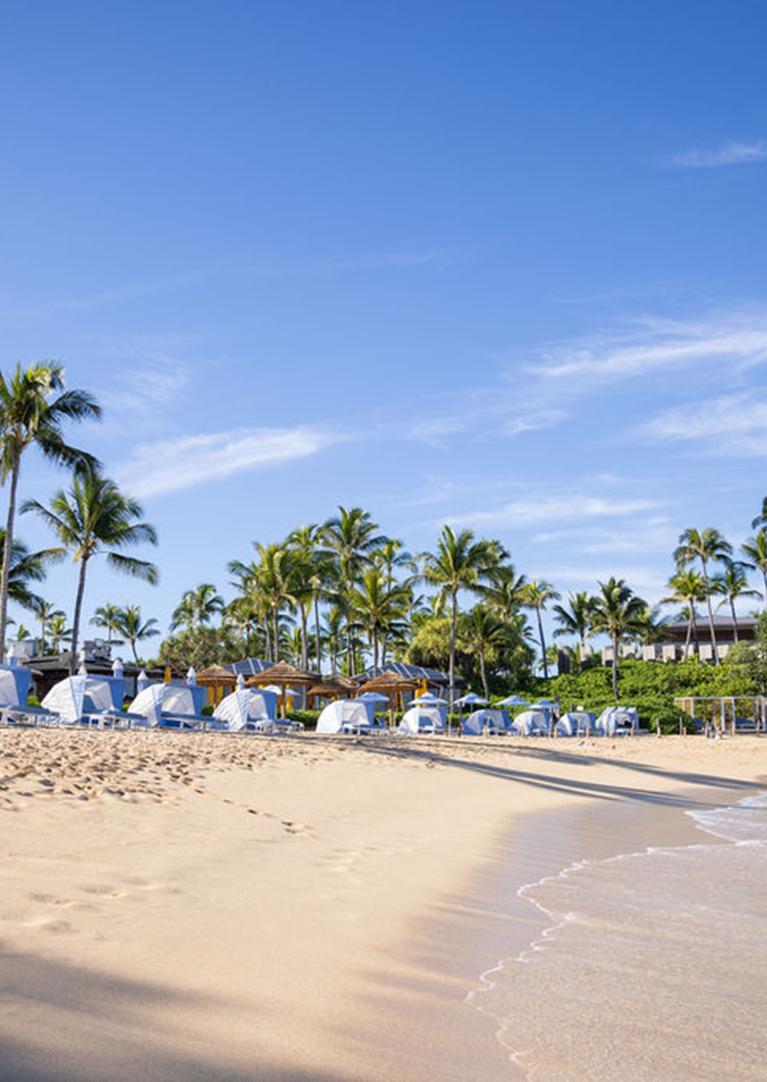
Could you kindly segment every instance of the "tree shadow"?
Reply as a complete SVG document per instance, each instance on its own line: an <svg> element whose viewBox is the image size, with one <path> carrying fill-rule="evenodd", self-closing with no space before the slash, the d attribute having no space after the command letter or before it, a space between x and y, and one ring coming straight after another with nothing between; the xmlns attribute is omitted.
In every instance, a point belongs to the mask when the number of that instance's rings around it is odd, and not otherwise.
<svg viewBox="0 0 767 1082"><path fill-rule="evenodd" d="M136 1082L141 1079L174 1080L188 1082L336 1082L344 1076L310 1069L294 1068L259 1055L255 1038L252 1066L242 1067L227 1056L223 1037L221 1057L209 1052L213 1033L201 1023L200 1034L205 1040L188 1040L189 1027L173 1028L173 1008L210 1009L211 1028L228 1003L197 992L184 992L169 986L127 979L34 954L12 951L0 945L0 1082ZM264 1020L254 1017L254 1032Z"/></svg>

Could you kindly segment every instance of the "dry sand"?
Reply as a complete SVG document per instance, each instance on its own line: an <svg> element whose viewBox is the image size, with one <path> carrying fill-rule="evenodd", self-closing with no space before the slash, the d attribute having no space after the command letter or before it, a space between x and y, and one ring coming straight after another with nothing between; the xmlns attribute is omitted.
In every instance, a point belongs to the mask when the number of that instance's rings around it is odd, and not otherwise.
<svg viewBox="0 0 767 1082"><path fill-rule="evenodd" d="M546 822L551 809L598 807L605 823L617 822L627 806L656 809L675 822L689 802L722 801L723 789L743 792L767 772L765 739L641 738L620 741L324 739L311 736L276 738L217 734L78 732L0 729L0 1080L123 1080L496 1079L512 1077L507 1053L494 1038L495 1020L464 1002L481 972L534 935L541 916L521 909L515 888L587 853L564 853L539 831L514 848L515 825Z"/></svg>

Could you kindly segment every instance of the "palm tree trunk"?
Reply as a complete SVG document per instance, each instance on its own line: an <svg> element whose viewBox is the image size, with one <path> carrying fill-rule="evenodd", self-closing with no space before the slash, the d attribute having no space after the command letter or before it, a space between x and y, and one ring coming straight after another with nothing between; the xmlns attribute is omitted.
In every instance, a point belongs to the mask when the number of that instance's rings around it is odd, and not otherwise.
<svg viewBox="0 0 767 1082"><path fill-rule="evenodd" d="M489 690L487 680L485 662L484 650L482 646L480 646L478 652L481 681L483 689L483 694L484 698L489 700Z"/></svg>
<svg viewBox="0 0 767 1082"><path fill-rule="evenodd" d="M764 604L765 610L767 613L767 566L763 570L764 592Z"/></svg>
<svg viewBox="0 0 767 1082"><path fill-rule="evenodd" d="M136 646L136 639L131 639L130 642L131 649L133 654L134 662L138 668L138 658Z"/></svg>
<svg viewBox="0 0 767 1082"><path fill-rule="evenodd" d="M688 658L694 621L694 614L691 607L691 612L688 618L688 624L684 648L683 659L685 662Z"/></svg>
<svg viewBox="0 0 767 1082"><path fill-rule="evenodd" d="M273 660L272 652L271 629L268 615L264 620L267 660Z"/></svg>
<svg viewBox="0 0 767 1082"><path fill-rule="evenodd" d="M739 641L739 631L736 611L734 602L734 598L730 595L730 605L733 622L734 643Z"/></svg>
<svg viewBox="0 0 767 1082"><path fill-rule="evenodd" d="M713 618L713 612L711 602L710 592L708 591L709 581L707 573L707 561L702 558L703 574L707 589L706 601L707 605L708 621L712 646L713 658L715 666L719 666L719 660L716 642L716 636Z"/></svg>
<svg viewBox="0 0 767 1082"><path fill-rule="evenodd" d="M279 613L277 607L273 607L272 615L273 629L273 661L278 662L279 658L280 645L279 642Z"/></svg>
<svg viewBox="0 0 767 1082"><path fill-rule="evenodd" d="M8 510L6 522L2 571L0 578L0 663L5 661L5 652L8 598L11 564L16 505L17 491L20 463L18 459L14 463L11 473Z"/></svg>
<svg viewBox="0 0 767 1082"><path fill-rule="evenodd" d="M378 643L377 626L375 622L371 626L371 642L373 658L373 674L375 677L378 673Z"/></svg>
<svg viewBox="0 0 767 1082"><path fill-rule="evenodd" d="M452 603L451 612L450 648L449 659L449 698L448 711L452 714L455 695L455 658L457 631L457 617L458 613L457 592L454 591L451 596Z"/></svg>
<svg viewBox="0 0 767 1082"><path fill-rule="evenodd" d="M583 672L584 655L586 642L585 637L582 633L580 636L580 643L579 666L579 673Z"/></svg>
<svg viewBox="0 0 767 1082"><path fill-rule="evenodd" d="M546 656L546 647L544 634L541 615L541 611L540 607L536 607L537 619L543 664L544 674L544 679L548 680L549 676L548 671L548 664Z"/></svg>
<svg viewBox="0 0 767 1082"><path fill-rule="evenodd" d="M319 595L315 591L314 598L314 613L315 641L317 668L318 673L321 674L322 670L321 635L320 629L319 608Z"/></svg>
<svg viewBox="0 0 767 1082"><path fill-rule="evenodd" d="M300 608L301 613L302 631L302 666L304 671L308 671L308 613L306 607L302 604Z"/></svg>
<svg viewBox="0 0 767 1082"><path fill-rule="evenodd" d="M619 662L618 658L619 640L617 635L612 635L613 654L614 660L613 659L612 682L613 692L616 703L618 702L619 694L618 690L619 684Z"/></svg>
<svg viewBox="0 0 767 1082"><path fill-rule="evenodd" d="M86 577L87 565L87 557L81 559L78 580L78 584L74 612L72 636L70 651L70 674L74 674L77 669L77 659L79 632Z"/></svg>

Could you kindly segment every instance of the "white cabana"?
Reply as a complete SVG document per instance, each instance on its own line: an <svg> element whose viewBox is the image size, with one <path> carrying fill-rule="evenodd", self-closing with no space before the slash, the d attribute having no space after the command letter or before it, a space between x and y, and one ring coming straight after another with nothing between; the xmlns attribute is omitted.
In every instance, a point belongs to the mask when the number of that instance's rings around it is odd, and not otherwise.
<svg viewBox="0 0 767 1082"><path fill-rule="evenodd" d="M594 724L594 730L602 735L609 736L629 732L634 733L638 727L638 712L636 708L619 706L615 707L608 707L599 715Z"/></svg>
<svg viewBox="0 0 767 1082"><path fill-rule="evenodd" d="M57 682L42 700L42 707L51 713L59 716L64 723L77 723L87 714L115 712L109 682L79 674Z"/></svg>
<svg viewBox="0 0 767 1082"><path fill-rule="evenodd" d="M511 724L511 731L521 736L540 735L548 735L550 713L543 709L530 709L523 712L514 719Z"/></svg>
<svg viewBox="0 0 767 1082"><path fill-rule="evenodd" d="M586 711L572 711L562 715L555 725L555 732L561 736L568 736L585 735L588 733L593 732L595 723L594 714Z"/></svg>
<svg viewBox="0 0 767 1082"><path fill-rule="evenodd" d="M400 732L412 735L442 733L445 727L440 708L412 706L405 712L398 726Z"/></svg>
<svg viewBox="0 0 767 1082"><path fill-rule="evenodd" d="M213 719L224 724L229 731L240 731L244 729L274 726L276 719L277 695L262 689L254 690L241 688L225 696L214 710Z"/></svg>
<svg viewBox="0 0 767 1082"><path fill-rule="evenodd" d="M320 714L317 722L316 733L335 734L343 732L360 732L369 731L375 727L371 722L366 703L355 700L340 699L326 705Z"/></svg>
<svg viewBox="0 0 767 1082"><path fill-rule="evenodd" d="M508 717L504 711L495 709L480 709L473 712L463 720L461 728L464 735L476 736L487 735L498 735L510 732L510 725Z"/></svg>
<svg viewBox="0 0 767 1082"><path fill-rule="evenodd" d="M187 717L196 721L200 720L196 714L194 695L192 689L193 685L180 685L165 683L153 683L139 693L130 705L130 712L144 716L148 725L154 727L160 724L164 715L172 715L176 717Z"/></svg>
<svg viewBox="0 0 767 1082"><path fill-rule="evenodd" d="M9 668L0 668L0 705L7 706L19 706L19 696L17 683L13 673Z"/></svg>

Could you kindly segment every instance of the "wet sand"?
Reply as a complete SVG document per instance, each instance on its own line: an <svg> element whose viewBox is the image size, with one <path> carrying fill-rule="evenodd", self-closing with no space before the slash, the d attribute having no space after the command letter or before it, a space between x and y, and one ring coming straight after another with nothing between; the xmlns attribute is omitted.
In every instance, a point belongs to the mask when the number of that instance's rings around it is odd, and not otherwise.
<svg viewBox="0 0 767 1082"><path fill-rule="evenodd" d="M721 799L721 787L745 790L764 770L767 742L746 738L731 742L680 739L603 742L331 740L141 733L38 732L0 732L0 1078L11 1080L128 1079L497 1079L514 1077L492 1013L465 1003L481 972L522 949L546 922L530 903L516 897L518 887L585 855L624 850L632 829L646 837L650 815L664 845L685 801ZM598 827L576 827L587 810ZM573 834L561 829L562 814L572 818Z"/></svg>

